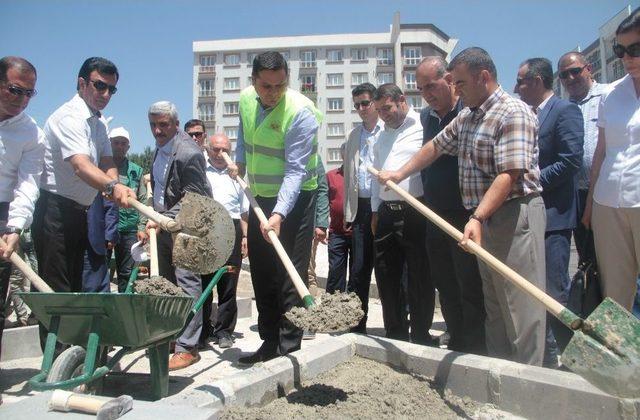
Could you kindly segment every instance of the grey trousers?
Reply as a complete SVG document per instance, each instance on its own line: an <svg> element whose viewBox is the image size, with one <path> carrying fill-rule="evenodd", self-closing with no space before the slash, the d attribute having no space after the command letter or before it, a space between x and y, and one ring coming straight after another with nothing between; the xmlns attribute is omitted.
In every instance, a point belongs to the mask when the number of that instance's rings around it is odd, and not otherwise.
<svg viewBox="0 0 640 420"><path fill-rule="evenodd" d="M201 276L173 265L172 256L173 241L171 234L165 231L160 231L158 235L158 256L159 274L183 289L183 291L194 298L194 302L198 300L202 293L202 283ZM197 348L199 337L200 337L203 323L202 311L199 311L193 318L177 341L175 349L176 353L181 352L187 352Z"/></svg>
<svg viewBox="0 0 640 420"><path fill-rule="evenodd" d="M485 327L488 355L537 366L542 365L545 343L545 308L526 293L494 271L479 259L483 288L486 313ZM546 283L545 264L545 238L546 216L544 203L539 195L535 194L524 197L512 199L506 202L483 224L482 245L490 253L539 288L544 291Z"/></svg>

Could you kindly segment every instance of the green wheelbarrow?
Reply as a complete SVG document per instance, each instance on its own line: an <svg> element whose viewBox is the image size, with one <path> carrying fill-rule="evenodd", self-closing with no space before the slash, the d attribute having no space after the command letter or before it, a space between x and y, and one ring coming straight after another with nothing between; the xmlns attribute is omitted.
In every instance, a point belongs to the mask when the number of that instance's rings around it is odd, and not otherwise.
<svg viewBox="0 0 640 420"><path fill-rule="evenodd" d="M132 272L127 291L121 294L99 293L19 293L39 321L48 329L48 333L40 372L27 382L33 389L39 391L54 389L72 389L82 385L87 385L105 376L125 355L146 348L150 363L152 397L155 401L168 395L168 366L170 342L177 339L191 320L199 311L222 276L228 271L230 267L223 267L217 270L212 280L194 305L192 296L158 296L131 293L132 285L138 273L138 266ZM108 347L122 347L105 363L98 367ZM57 341L71 346L53 360Z"/></svg>

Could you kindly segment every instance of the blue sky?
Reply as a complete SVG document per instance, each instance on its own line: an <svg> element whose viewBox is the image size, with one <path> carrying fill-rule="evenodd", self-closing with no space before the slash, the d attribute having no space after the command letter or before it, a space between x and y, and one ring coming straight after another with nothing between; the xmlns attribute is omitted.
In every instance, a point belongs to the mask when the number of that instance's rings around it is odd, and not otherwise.
<svg viewBox="0 0 640 420"><path fill-rule="evenodd" d="M396 1L360 0L205 1L131 0L86 1L70 0L1 0L2 15L0 27L1 55L20 55L31 61L38 69L37 95L31 102L27 112L42 126L50 113L74 94L78 69L86 57L103 56L115 62L121 74L118 90L104 113L115 118L111 126L124 125L132 134L132 151L142 151L145 146L154 144L146 118L146 111L151 103L165 99L176 103L183 122L192 117L192 41L267 36L388 31L394 12L399 10L402 23L433 23L450 36L460 40L456 52L470 46L481 46L491 54L497 66L500 82L511 92L519 63L528 57L543 56L555 63L561 54L578 46L585 47L595 40L599 27L628 4L635 9L640 1L596 0L477 1L433 0Z"/></svg>

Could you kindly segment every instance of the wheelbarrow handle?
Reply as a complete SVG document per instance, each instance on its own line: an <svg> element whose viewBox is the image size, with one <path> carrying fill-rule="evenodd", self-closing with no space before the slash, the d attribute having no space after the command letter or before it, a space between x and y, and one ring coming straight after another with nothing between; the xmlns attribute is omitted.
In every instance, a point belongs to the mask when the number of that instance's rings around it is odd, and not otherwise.
<svg viewBox="0 0 640 420"><path fill-rule="evenodd" d="M469 239L466 244L466 248L488 265L500 274L544 305L549 312L571 329L576 329L580 327L583 320L563 306L557 301L545 293L487 251L478 244ZM395 183L389 180L384 184L398 194L413 207L453 238L459 242L463 239L463 233L458 230L433 211ZM375 176L378 176L379 171L372 167L367 167L368 171Z"/></svg>
<svg viewBox="0 0 640 420"><path fill-rule="evenodd" d="M298 293L303 300L303 304L307 308L314 305L315 303L308 289L301 278L291 260L288 256L277 235L273 230L269 230L268 236L272 244L290 277ZM236 180L244 191L249 201L251 206L259 221L263 224L267 224L268 220L266 216L255 199L246 182L240 176L236 176ZM232 165L233 163L228 154L224 152L220 153L228 165Z"/></svg>
<svg viewBox="0 0 640 420"><path fill-rule="evenodd" d="M11 263L15 266L29 279L31 283L38 291L48 293L54 293L54 290L36 273L32 269L17 253L18 252L13 252L10 257ZM7 245L0 236L0 245L5 248Z"/></svg>
<svg viewBox="0 0 640 420"><path fill-rule="evenodd" d="M168 217L163 215L156 211L152 208L141 203L133 198L129 197L128 200L129 205L145 216L152 220L161 226L165 230L171 232L175 232L180 230L180 225L174 220Z"/></svg>

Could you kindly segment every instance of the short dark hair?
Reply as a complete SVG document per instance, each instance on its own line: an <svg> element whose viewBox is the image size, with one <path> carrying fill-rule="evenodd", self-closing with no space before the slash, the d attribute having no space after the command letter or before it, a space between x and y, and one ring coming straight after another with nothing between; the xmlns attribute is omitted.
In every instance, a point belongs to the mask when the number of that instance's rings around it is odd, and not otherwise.
<svg viewBox="0 0 640 420"><path fill-rule="evenodd" d="M375 92L373 98L376 102L377 101L383 98L390 98L393 102L398 102L403 94L402 90L396 85L392 83L387 83L378 87Z"/></svg>
<svg viewBox="0 0 640 420"><path fill-rule="evenodd" d="M202 120L198 119L191 119L184 124L184 130L186 133L186 130L195 126L200 126L204 128L202 129L205 129L205 125Z"/></svg>
<svg viewBox="0 0 640 420"><path fill-rule="evenodd" d="M30 62L25 59L21 57L13 56L6 56L0 59L0 81L4 82L7 81L7 74L10 69L14 68L18 69L22 73L33 73L37 78L37 73L35 68Z"/></svg>
<svg viewBox="0 0 640 420"><path fill-rule="evenodd" d="M497 82L497 71L494 63L487 51L479 47L470 47L465 49L456 55L447 68L448 71L452 71L457 66L461 64L466 64L471 71L476 73L486 69Z"/></svg>
<svg viewBox="0 0 640 420"><path fill-rule="evenodd" d="M528 78L540 77L543 82L545 89L551 90L553 87L553 73L551 61L547 59L541 57L531 58L524 61L520 66L528 65L526 76Z"/></svg>
<svg viewBox="0 0 640 420"><path fill-rule="evenodd" d="M356 86L352 91L352 97L355 97L363 94L368 93L372 99L376 90L376 89L374 85L368 82L366 82Z"/></svg>
<svg viewBox="0 0 640 420"><path fill-rule="evenodd" d="M634 30L640 32L640 8L636 8L633 12L620 23L616 30L615 36L622 34L630 32Z"/></svg>
<svg viewBox="0 0 640 420"><path fill-rule="evenodd" d="M269 70L276 71L284 68L286 74L289 74L288 64L284 58L279 52L273 51L267 51L257 55L254 59L252 65L252 77L256 78L261 70Z"/></svg>
<svg viewBox="0 0 640 420"><path fill-rule="evenodd" d="M119 74L117 68L115 64L109 60L101 57L91 57L86 59L79 70L78 77L88 81L90 75L94 70L101 74L111 75L115 75L117 81L119 78ZM79 87L77 85L77 90Z"/></svg>
<svg viewBox="0 0 640 420"><path fill-rule="evenodd" d="M558 68L558 71L561 66L561 64L565 59L569 57L574 56L584 65L589 64L587 60L585 55L581 52L577 51L571 51L562 55L559 59L557 64Z"/></svg>

